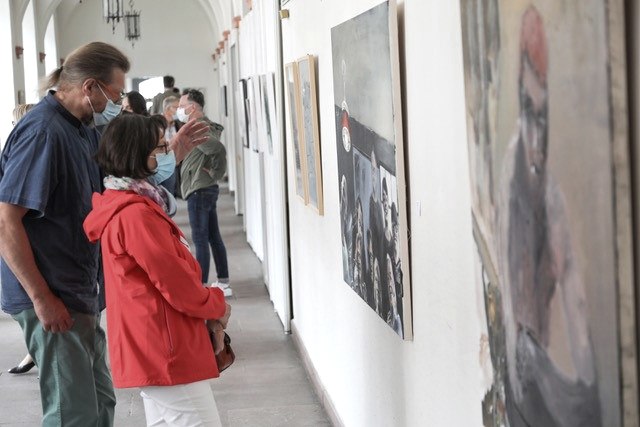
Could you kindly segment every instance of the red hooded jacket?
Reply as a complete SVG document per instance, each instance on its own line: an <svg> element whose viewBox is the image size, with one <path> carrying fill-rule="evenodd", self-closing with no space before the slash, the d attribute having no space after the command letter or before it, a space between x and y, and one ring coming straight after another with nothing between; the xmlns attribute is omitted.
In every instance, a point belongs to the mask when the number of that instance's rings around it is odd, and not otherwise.
<svg viewBox="0 0 640 427"><path fill-rule="evenodd" d="M217 288L202 287L200 267L188 248L182 232L157 204L150 199L129 191L107 190L102 194L93 194L93 209L84 222L84 230L92 243L100 240L104 267L107 308L108 347L114 385L120 388L141 386L184 384L220 376L204 320L222 318L226 307L223 292Z"/></svg>

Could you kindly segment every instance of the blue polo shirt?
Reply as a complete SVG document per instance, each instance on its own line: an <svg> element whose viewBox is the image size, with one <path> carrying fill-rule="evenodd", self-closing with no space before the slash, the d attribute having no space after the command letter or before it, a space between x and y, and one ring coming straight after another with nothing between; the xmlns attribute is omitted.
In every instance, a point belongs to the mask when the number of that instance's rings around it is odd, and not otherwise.
<svg viewBox="0 0 640 427"><path fill-rule="evenodd" d="M98 290L97 283L99 246L89 243L83 229L83 221L91 209L91 194L101 190L101 175L97 164L93 158L98 146L98 135L95 130L84 125L60 104L50 91L49 94L20 120L9 136L0 160L0 201L29 209L23 221L33 252L37 266L54 294L60 298L68 308L84 313L98 313ZM6 263L2 261L0 268L2 310L12 315L34 306L32 302Z"/></svg>

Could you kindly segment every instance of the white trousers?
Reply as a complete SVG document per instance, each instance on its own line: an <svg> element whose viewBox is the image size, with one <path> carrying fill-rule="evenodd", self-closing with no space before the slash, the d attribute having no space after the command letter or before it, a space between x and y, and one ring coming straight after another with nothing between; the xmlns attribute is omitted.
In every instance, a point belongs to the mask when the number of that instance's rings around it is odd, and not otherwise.
<svg viewBox="0 0 640 427"><path fill-rule="evenodd" d="M214 396L207 380L192 383L170 386L149 386L140 388L145 410L147 426L214 427L222 427Z"/></svg>

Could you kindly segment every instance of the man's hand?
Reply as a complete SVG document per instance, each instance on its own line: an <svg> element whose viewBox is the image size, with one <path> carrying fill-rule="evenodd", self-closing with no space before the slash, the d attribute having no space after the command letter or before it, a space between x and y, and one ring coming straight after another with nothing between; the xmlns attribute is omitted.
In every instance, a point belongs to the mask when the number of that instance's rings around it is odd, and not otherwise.
<svg viewBox="0 0 640 427"><path fill-rule="evenodd" d="M22 221L28 209L23 207L0 202L0 254L14 274L33 303L35 312L45 331L62 332L69 330L74 322L61 300L52 293L46 281L39 270L35 262L31 245Z"/></svg>
<svg viewBox="0 0 640 427"><path fill-rule="evenodd" d="M177 163L179 163L197 146L207 141L209 137L209 126L206 122L198 120L194 118L184 124L170 142L170 148L174 151Z"/></svg>
<svg viewBox="0 0 640 427"><path fill-rule="evenodd" d="M50 293L46 296L33 300L35 313L42 324L44 330L55 333L68 331L73 326L73 321L67 309L60 299Z"/></svg>

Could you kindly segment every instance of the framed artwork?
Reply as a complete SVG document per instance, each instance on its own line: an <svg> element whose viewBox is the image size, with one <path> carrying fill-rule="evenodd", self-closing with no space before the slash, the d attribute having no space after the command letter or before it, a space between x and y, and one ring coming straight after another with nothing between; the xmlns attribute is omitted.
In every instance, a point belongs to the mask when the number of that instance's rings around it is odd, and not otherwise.
<svg viewBox="0 0 640 427"><path fill-rule="evenodd" d="M227 116L228 118L228 112L227 91L227 87L228 86L224 85L220 88L221 113L222 112L226 118Z"/></svg>
<svg viewBox="0 0 640 427"><path fill-rule="evenodd" d="M267 95L265 108L269 113L267 118L270 128L269 151L270 154L273 154L273 130L277 128L276 117L277 113L276 109L276 105L274 73L268 73L266 77L266 95Z"/></svg>
<svg viewBox="0 0 640 427"><path fill-rule="evenodd" d="M272 129L274 129L272 121L275 114L274 107L270 106L269 99L269 91L268 82L269 80L273 81L273 73L268 73L270 74L260 76L261 100L263 115L263 132L265 136L268 153L273 154L273 140ZM273 89L273 83L270 88Z"/></svg>
<svg viewBox="0 0 640 427"><path fill-rule="evenodd" d="M258 106L257 99L259 99L259 86L257 76L247 78L247 98L245 101L245 106L247 113L249 137L249 147L252 151L257 152L259 151L259 144L258 139L259 127L257 121L257 112L256 110Z"/></svg>
<svg viewBox="0 0 640 427"><path fill-rule="evenodd" d="M473 228L477 257L476 288L483 325L480 339L479 358L484 376L483 421L485 426L609 426L638 425L637 356L633 282L625 66L623 0L537 0L461 0L467 129Z"/></svg>
<svg viewBox="0 0 640 427"><path fill-rule="evenodd" d="M253 87L252 111L254 115L255 123L256 144L255 151L263 153L265 151L266 141L266 127L264 117L264 108L262 84L261 76L257 75L251 79Z"/></svg>
<svg viewBox="0 0 640 427"><path fill-rule="evenodd" d="M294 159L294 177L296 194L304 201L305 205L308 203L308 197L306 179L306 174L305 149L302 136L301 125L301 111L299 95L299 83L298 66L296 62L285 64L285 83L289 128L291 137Z"/></svg>
<svg viewBox="0 0 640 427"><path fill-rule="evenodd" d="M243 146L249 148L249 133L248 128L249 124L248 113L246 102L248 94L247 93L247 83L246 79L242 79L238 81L238 91L237 114L239 122L240 134L242 141Z"/></svg>
<svg viewBox="0 0 640 427"><path fill-rule="evenodd" d="M339 192L343 270L344 281L372 308L379 317L401 337L411 340L412 334L410 278L403 142L396 2L389 0L335 27L331 31Z"/></svg>
<svg viewBox="0 0 640 427"><path fill-rule="evenodd" d="M299 74L299 97L301 101L302 115L302 126L301 128L305 153L306 172L308 189L309 203L320 215L324 215L322 176L322 170L318 113L318 104L316 82L315 60L312 55L307 55L297 61Z"/></svg>

